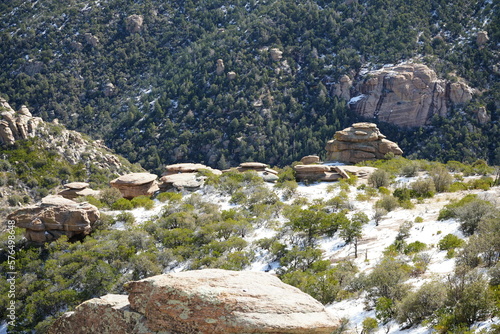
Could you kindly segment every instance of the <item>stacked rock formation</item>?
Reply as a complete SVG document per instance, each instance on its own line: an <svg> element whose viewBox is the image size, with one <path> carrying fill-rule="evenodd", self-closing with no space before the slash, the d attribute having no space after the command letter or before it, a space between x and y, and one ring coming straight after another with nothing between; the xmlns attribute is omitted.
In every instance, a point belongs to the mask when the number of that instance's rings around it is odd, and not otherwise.
<svg viewBox="0 0 500 334"><path fill-rule="evenodd" d="M438 79L436 73L424 64L404 64L391 67L385 67L376 71L370 71L364 76L364 80L357 85L354 90L358 92L348 103L352 110L358 114L368 119L375 119L405 127L414 127L428 124L433 115L446 116L448 108L451 104L460 104L472 100L473 90L468 85L461 81L452 83L442 79ZM346 91L347 87L338 93L342 96L342 92Z"/></svg>
<svg viewBox="0 0 500 334"><path fill-rule="evenodd" d="M296 179L299 181L337 181L343 178L350 178L342 173L344 172L337 169L336 166L318 165L295 165L294 168L296 175Z"/></svg>
<svg viewBox="0 0 500 334"><path fill-rule="evenodd" d="M125 334L156 333L173 333L182 334L203 333L218 334L241 333L274 333L301 334L305 333L322 334L331 333L339 326L339 322L327 313L323 305L298 289L282 282L275 276L261 272L239 272L216 269L206 269L161 275L134 282L129 282L124 286L130 296L116 295L109 295L84 302L72 312L67 313L58 319L49 330L51 334L121 333Z"/></svg>
<svg viewBox="0 0 500 334"><path fill-rule="evenodd" d="M57 194L65 198L72 200L78 197L87 196L94 196L99 193L98 192L89 188L89 184L84 182L72 182L70 183L64 184L64 189Z"/></svg>
<svg viewBox="0 0 500 334"><path fill-rule="evenodd" d="M382 135L377 127L375 123L355 123L350 127L335 133L333 140L328 141L326 146L327 154L327 160L333 161L337 161L345 163L356 163L367 160L382 159L386 154L391 153L395 155L402 155L403 152L396 143L388 140Z"/></svg>
<svg viewBox="0 0 500 334"><path fill-rule="evenodd" d="M140 196L152 196L155 192L159 190L158 184L156 180L158 176L153 174L147 173L131 173L119 177L111 181L110 184L113 188L117 188L121 192L123 197L129 199Z"/></svg>
<svg viewBox="0 0 500 334"><path fill-rule="evenodd" d="M216 65L216 74L218 75L222 75L224 72L225 67L224 63L222 59L218 59Z"/></svg>
<svg viewBox="0 0 500 334"><path fill-rule="evenodd" d="M281 60L283 56L282 57L283 52L277 48L271 48L270 50L270 54L271 58L273 61L277 61Z"/></svg>
<svg viewBox="0 0 500 334"><path fill-rule="evenodd" d="M15 221L15 226L26 229L25 236L28 241L39 243L49 242L58 238L62 235L68 236L68 238L81 237L89 234L92 230L94 223L99 219L100 215L99 210L94 206L88 203L78 203L60 196L54 195L43 198L41 202L35 205L19 209L8 216L7 219Z"/></svg>
<svg viewBox="0 0 500 334"><path fill-rule="evenodd" d="M131 15L126 18L126 28L129 33L137 33L141 31L143 23L143 16L134 14L135 15Z"/></svg>
<svg viewBox="0 0 500 334"><path fill-rule="evenodd" d="M257 162L246 162L241 164L234 169L225 170L222 172L226 172L235 170L242 173L249 171L253 171L263 178L264 181L269 182L275 182L278 180L277 176L278 172L274 170L269 168L269 165L263 163Z"/></svg>
<svg viewBox="0 0 500 334"><path fill-rule="evenodd" d="M0 98L0 143L7 145L10 145L14 144L16 140L25 139L35 136L38 125L42 122L41 118L32 116L27 107L23 105L16 113L4 98Z"/></svg>
<svg viewBox="0 0 500 334"><path fill-rule="evenodd" d="M300 160L301 164L305 165L314 164L320 163L320 159L319 156L315 155L307 155L309 156L305 156Z"/></svg>
<svg viewBox="0 0 500 334"><path fill-rule="evenodd" d="M168 165L165 167L166 171L162 175L159 186L161 191L166 191L170 189L183 190L195 190L203 186L205 177L199 175L198 173L203 170L206 170L216 175L222 174L221 171L202 164L194 163L179 163L181 164Z"/></svg>

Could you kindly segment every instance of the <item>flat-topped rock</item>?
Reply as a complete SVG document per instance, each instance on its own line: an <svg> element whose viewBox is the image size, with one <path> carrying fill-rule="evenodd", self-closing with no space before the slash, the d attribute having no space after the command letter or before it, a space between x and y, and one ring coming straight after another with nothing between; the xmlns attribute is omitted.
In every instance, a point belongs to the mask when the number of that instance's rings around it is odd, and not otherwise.
<svg viewBox="0 0 500 334"><path fill-rule="evenodd" d="M140 196L152 196L155 192L159 190L158 184L156 181L158 175L147 173L132 173L130 174L124 175L111 181L110 184L112 187L117 188L121 192L123 197L129 199Z"/></svg>
<svg viewBox="0 0 500 334"><path fill-rule="evenodd" d="M320 162L320 160L319 156L315 155L307 155L309 156L304 156L300 161L303 165L316 164Z"/></svg>
<svg viewBox="0 0 500 334"><path fill-rule="evenodd" d="M162 191L165 191L174 188L177 190L195 190L199 188L203 185L204 179L203 177L198 177L196 173L181 173L179 174L173 174L164 176L160 178L160 182L159 186Z"/></svg>
<svg viewBox="0 0 500 334"><path fill-rule="evenodd" d="M202 164L196 163L181 163L177 164L169 165L165 166L165 170L166 170L163 174L164 176L167 175L175 174L180 173L196 173L200 171L201 170L207 170L211 172L216 175L219 175L223 173L220 170L211 168L211 167Z"/></svg>
<svg viewBox="0 0 500 334"><path fill-rule="evenodd" d="M63 185L66 188L80 190L89 187L89 183L81 182L70 182L72 183L67 183Z"/></svg>
<svg viewBox="0 0 500 334"><path fill-rule="evenodd" d="M148 173L131 173L119 177L111 181L111 184L118 184L137 185L141 185L149 183L157 179L157 175Z"/></svg>
<svg viewBox="0 0 500 334"><path fill-rule="evenodd" d="M93 225L100 217L99 210L94 206L86 202L78 203L60 196L55 195L51 195L44 198L39 203L19 209L9 215L6 219L15 221L15 226L26 229L25 236L28 241L39 243L49 242L58 238L62 235L66 235L70 238L87 235L92 231Z"/></svg>
<svg viewBox="0 0 500 334"><path fill-rule="evenodd" d="M263 163L257 162L244 162L239 165L239 167L244 168L255 169L259 169L263 168L264 169L269 167L269 165Z"/></svg>
<svg viewBox="0 0 500 334"><path fill-rule="evenodd" d="M264 272L232 271L217 269L205 269L160 275L125 284L125 289L129 294L127 304L122 296L111 295L93 299L79 305L74 312L69 312L59 318L49 330L49 333L66 334L88 334L92 333L109 334L119 333L128 334L147 333L156 334L165 333L188 334L251 334L280 334L331 334L339 325L339 321L326 312L323 305L298 289L282 282L275 276Z"/></svg>

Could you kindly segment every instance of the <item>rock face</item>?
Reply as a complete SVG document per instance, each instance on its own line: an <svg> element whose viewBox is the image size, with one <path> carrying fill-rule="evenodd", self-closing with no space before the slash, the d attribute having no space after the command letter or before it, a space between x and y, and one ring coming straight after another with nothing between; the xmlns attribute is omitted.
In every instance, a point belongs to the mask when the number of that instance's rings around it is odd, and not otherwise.
<svg viewBox="0 0 500 334"><path fill-rule="evenodd" d="M350 100L350 90L352 86L353 82L349 76L345 75L342 75L344 76L340 77L339 83L335 84L335 95L342 98L346 100Z"/></svg>
<svg viewBox="0 0 500 334"><path fill-rule="evenodd" d="M283 51L282 51L277 48L271 48L270 51L270 55L272 60L274 61L278 61L282 59L282 57Z"/></svg>
<svg viewBox="0 0 500 334"><path fill-rule="evenodd" d="M206 170L211 172L216 175L222 174L221 171L202 164L194 163L179 163L181 164L168 165L165 167L166 171L162 175L159 186L161 191L166 191L170 189L175 189L180 191L185 190L191 191L198 189L203 186L204 181L206 177L197 175L202 170Z"/></svg>
<svg viewBox="0 0 500 334"><path fill-rule="evenodd" d="M46 197L38 204L19 209L8 216L7 219L15 221L17 227L26 228L25 236L28 241L39 243L49 242L58 238L62 235L67 235L69 239L78 235L83 236L90 233L95 222L99 219L100 215L99 210L93 205L86 203L78 203L60 196L51 195Z"/></svg>
<svg viewBox="0 0 500 334"><path fill-rule="evenodd" d="M126 18L126 28L129 33L137 33L141 31L143 23L143 16L141 15L137 15L133 14L135 15L131 15Z"/></svg>
<svg viewBox="0 0 500 334"><path fill-rule="evenodd" d="M388 153L392 153L395 155L402 155L403 152L396 143L388 140L382 135L377 127L375 123L355 123L350 127L335 133L333 140L328 141L326 146L327 154L327 160L333 161L337 161L345 163L357 163L365 160L382 159Z"/></svg>
<svg viewBox="0 0 500 334"><path fill-rule="evenodd" d="M354 112L366 118L382 121L405 127L423 126L428 123L433 115L445 116L449 105L468 102L472 99L473 90L463 82L451 83L438 78L435 72L423 64L405 64L392 67L385 67L379 70L368 72L364 77L363 81L356 86L357 95L349 100L348 104Z"/></svg>
<svg viewBox="0 0 500 334"><path fill-rule="evenodd" d="M218 75L222 75L224 73L224 69L225 69L224 63L222 59L218 59L216 65L216 74Z"/></svg>
<svg viewBox="0 0 500 334"><path fill-rule="evenodd" d="M294 168L296 175L296 179L299 181L337 181L341 179L346 175L342 175L336 168L336 166L318 165L295 165Z"/></svg>
<svg viewBox="0 0 500 334"><path fill-rule="evenodd" d="M73 200L73 199L84 196L94 196L98 194L98 191L93 190L89 188L89 184L84 182L72 182L64 185L64 189L58 193L58 195L64 197L64 198Z"/></svg>
<svg viewBox="0 0 500 334"><path fill-rule="evenodd" d="M109 295L90 300L78 306L74 312L67 313L57 320L48 333L67 334L106 333L145 333L208 334L249 333L328 334L338 328L339 322L331 317L320 303L298 289L283 283L277 277L261 272L239 272L216 269L206 269L155 276L144 280L126 283L125 288L129 294L127 303L126 296Z"/></svg>
<svg viewBox="0 0 500 334"><path fill-rule="evenodd" d="M164 176L169 175L181 173L197 173L202 170L207 170L217 175L223 174L220 170L214 169L208 166L202 164L196 163L180 163L178 164L168 165L165 167L165 171L162 175Z"/></svg>
<svg viewBox="0 0 500 334"><path fill-rule="evenodd" d="M0 144L10 145L14 144L16 140L21 140L36 136L36 131L39 124L42 123L42 119L38 117L33 117L26 106L22 106L17 113L12 108L3 98L0 98Z"/></svg>
<svg viewBox="0 0 500 334"><path fill-rule="evenodd" d="M131 173L119 177L111 181L110 184L112 187L117 188L121 192L123 197L129 199L140 196L152 196L155 192L159 190L158 183L156 182L157 176L153 174L147 173Z"/></svg>
<svg viewBox="0 0 500 334"><path fill-rule="evenodd" d="M315 155L307 155L309 156L305 156L300 160L303 165L316 164L320 162L320 160L319 156Z"/></svg>

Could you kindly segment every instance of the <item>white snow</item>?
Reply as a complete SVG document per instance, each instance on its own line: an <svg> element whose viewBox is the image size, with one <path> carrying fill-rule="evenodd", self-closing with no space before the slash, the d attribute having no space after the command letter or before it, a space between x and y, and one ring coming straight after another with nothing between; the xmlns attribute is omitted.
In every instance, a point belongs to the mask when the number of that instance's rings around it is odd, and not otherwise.
<svg viewBox="0 0 500 334"><path fill-rule="evenodd" d="M366 97L366 95L364 94L360 94L362 95L359 95L350 99L348 102L349 106L351 104L354 104Z"/></svg>

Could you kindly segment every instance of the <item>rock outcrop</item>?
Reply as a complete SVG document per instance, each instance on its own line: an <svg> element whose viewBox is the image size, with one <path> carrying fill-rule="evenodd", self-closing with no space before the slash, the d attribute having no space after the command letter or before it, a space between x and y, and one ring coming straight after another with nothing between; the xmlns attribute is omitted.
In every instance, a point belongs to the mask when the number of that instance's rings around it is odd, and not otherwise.
<svg viewBox="0 0 500 334"><path fill-rule="evenodd" d="M217 175L223 174L221 171L202 164L194 163L178 163L180 164L168 165L165 167L166 171L162 175L159 186L161 191L166 191L172 189L180 191L185 190L192 191L198 189L203 186L204 180L207 178L198 174L200 171L205 170Z"/></svg>
<svg viewBox="0 0 500 334"><path fill-rule="evenodd" d="M135 15L131 15L126 18L126 28L129 33L137 33L141 31L143 24L143 16L134 14Z"/></svg>
<svg viewBox="0 0 500 334"><path fill-rule="evenodd" d="M353 82L349 76L345 75L344 75L340 77L339 83L335 84L334 88L335 88L334 92L335 96L340 97L346 100L350 100L350 90L353 84Z"/></svg>
<svg viewBox="0 0 500 334"><path fill-rule="evenodd" d="M89 188L89 184L84 182L73 182L65 184L64 185L64 189L58 193L58 195L68 199L72 200L79 197L86 196L94 196L98 194L98 191L93 190Z"/></svg>
<svg viewBox="0 0 500 334"><path fill-rule="evenodd" d="M282 51L277 48L271 48L270 51L270 55L272 60L274 61L278 61L282 59L282 57L283 51Z"/></svg>
<svg viewBox="0 0 500 334"><path fill-rule="evenodd" d="M216 74L218 75L222 75L224 73L224 69L225 69L224 63L222 59L218 59L216 65Z"/></svg>
<svg viewBox="0 0 500 334"><path fill-rule="evenodd" d="M356 176L361 179L366 179L377 169L372 167L361 167L345 165L340 166L322 165L296 165L294 168L297 181L302 181L309 182L307 181L328 182L337 181L341 179L349 179L351 175Z"/></svg>
<svg viewBox="0 0 500 334"><path fill-rule="evenodd" d="M306 165L312 164L316 164L320 162L320 160L319 156L315 155L307 155L309 156L305 156L300 160L301 164Z"/></svg>
<svg viewBox="0 0 500 334"><path fill-rule="evenodd" d="M236 77L236 72L232 71L231 71L227 73L227 79L230 80L234 80Z"/></svg>
<svg viewBox="0 0 500 334"><path fill-rule="evenodd" d="M85 33L84 36L86 43L92 46L92 47L96 47L99 43L99 38L91 33Z"/></svg>
<svg viewBox="0 0 500 334"><path fill-rule="evenodd" d="M484 46L489 40L488 32L486 31L479 31L476 36L476 43L480 48L484 47Z"/></svg>
<svg viewBox="0 0 500 334"><path fill-rule="evenodd" d="M94 224L100 217L99 210L94 206L88 203L78 203L60 196L54 195L43 198L41 202L35 205L22 208L14 212L7 217L8 220L14 220L17 227L26 229L25 236L28 241L39 243L49 242L58 238L62 235L66 235L70 238L87 235L91 232Z"/></svg>
<svg viewBox="0 0 500 334"><path fill-rule="evenodd" d="M110 184L112 187L117 188L121 192L123 197L129 199L140 196L152 196L155 192L159 190L158 184L156 180L158 176L153 174L147 173L131 173L119 177L111 181Z"/></svg>
<svg viewBox="0 0 500 334"><path fill-rule="evenodd" d="M129 282L124 286L130 296L109 295L84 302L72 312L67 313L58 319L49 330L49 333L66 334L109 333L138 334L143 333L212 334L247 333L328 334L333 332L340 323L328 314L322 304L298 289L282 282L276 277L268 273L244 271L240 272L215 269L206 269L161 275L134 282Z"/></svg>
<svg viewBox="0 0 500 334"><path fill-rule="evenodd" d="M225 170L222 172L237 171L243 173L249 171L253 171L263 178L264 181L269 182L275 182L279 179L277 176L278 172L274 170L269 168L269 165L263 163L257 162L243 162L238 167Z"/></svg>
<svg viewBox="0 0 500 334"><path fill-rule="evenodd" d="M337 161L345 163L356 163L367 160L382 159L386 154L391 153L395 155L402 155L402 151L397 144L391 141L387 140L385 136L381 134L375 123L355 123L350 127L335 133L333 140L328 141L326 146L327 154L327 160L332 161Z"/></svg>
<svg viewBox="0 0 500 334"><path fill-rule="evenodd" d="M368 72L356 87L356 96L350 99L348 104L354 112L368 119L375 119L405 127L411 127L422 126L428 123L433 115L445 116L450 105L464 103L471 100L474 91L462 81L451 83L437 77L436 73L424 64L404 64L391 67L385 67L379 70Z"/></svg>
<svg viewBox="0 0 500 334"><path fill-rule="evenodd" d="M16 113L4 98L0 98L0 144L10 145L14 144L16 140L20 140L35 136L39 124L42 123L42 119L38 117L33 117L26 106L23 105Z"/></svg>

